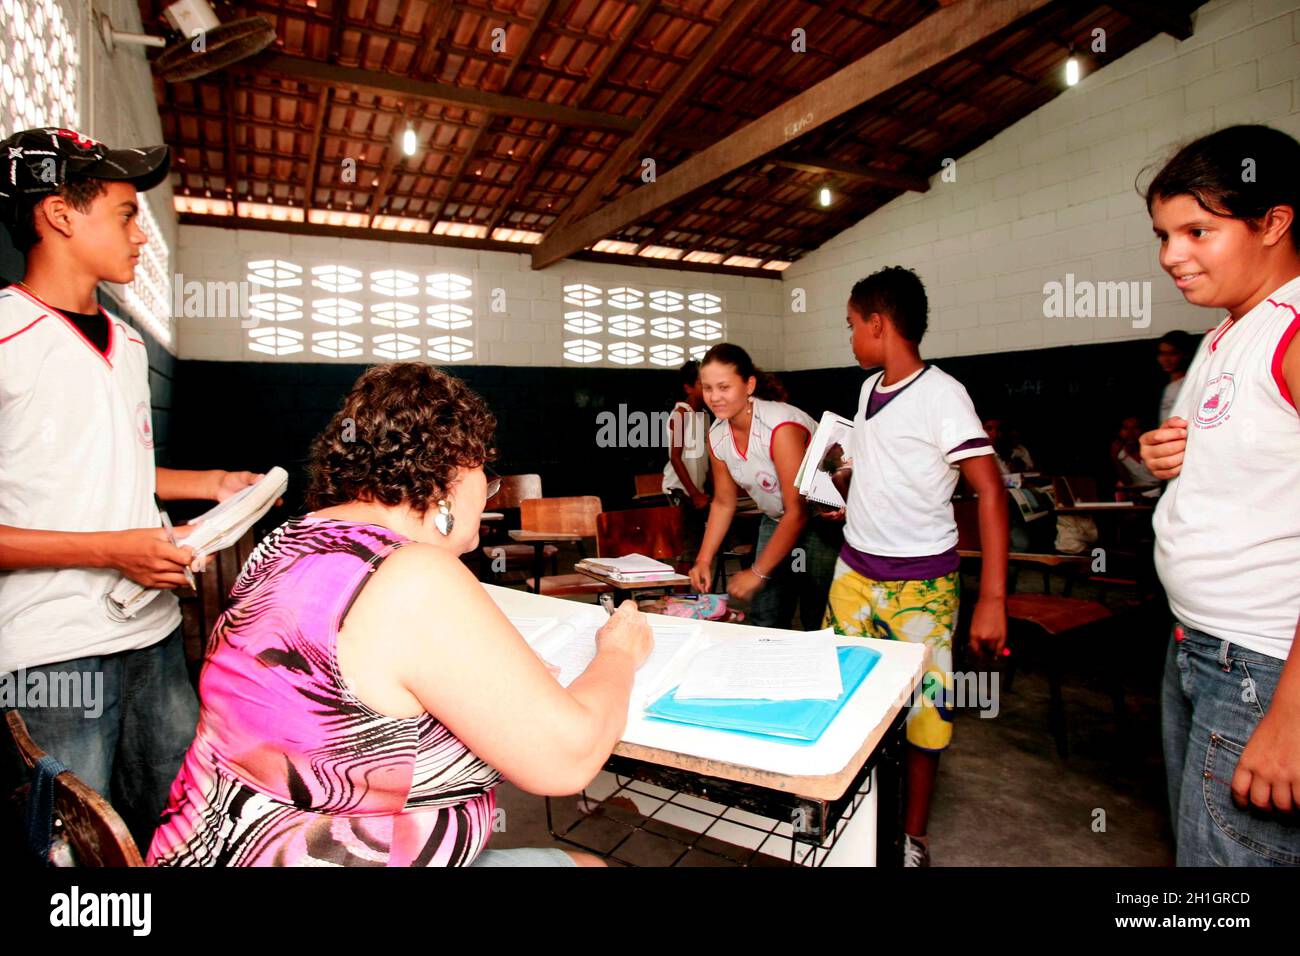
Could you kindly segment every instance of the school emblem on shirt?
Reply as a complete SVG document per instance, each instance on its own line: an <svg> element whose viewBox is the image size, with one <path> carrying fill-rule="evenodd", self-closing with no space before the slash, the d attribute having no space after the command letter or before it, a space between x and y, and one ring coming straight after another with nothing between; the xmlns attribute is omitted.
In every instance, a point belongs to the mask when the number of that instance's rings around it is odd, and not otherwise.
<svg viewBox="0 0 1300 956"><path fill-rule="evenodd" d="M763 471L756 474L756 481L759 487L766 493L777 493L779 486L778 480L775 475L769 472Z"/></svg>
<svg viewBox="0 0 1300 956"><path fill-rule="evenodd" d="M136 408L135 415L138 438L146 448L152 448L154 444L151 423L150 409L148 403L141 401Z"/></svg>
<svg viewBox="0 0 1300 956"><path fill-rule="evenodd" d="M1235 381L1232 373L1224 372L1213 377L1207 382L1194 416L1195 425L1202 428L1215 428L1226 420L1235 395Z"/></svg>

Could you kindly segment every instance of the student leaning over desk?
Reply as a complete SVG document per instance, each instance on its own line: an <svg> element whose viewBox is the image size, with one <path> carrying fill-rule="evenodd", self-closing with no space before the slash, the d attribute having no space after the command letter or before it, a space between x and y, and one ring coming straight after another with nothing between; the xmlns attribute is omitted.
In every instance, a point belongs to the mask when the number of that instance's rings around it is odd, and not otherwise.
<svg viewBox="0 0 1300 956"><path fill-rule="evenodd" d="M728 591L732 597L751 602L747 623L764 627L789 627L797 603L804 630L818 629L835 552L825 539L839 531L823 518L812 518L794 480L816 423L806 412L784 401L784 391L773 377L756 368L743 348L726 342L710 348L701 361L700 374L705 400L717 419L708 432L714 492L701 548L689 575L694 587L703 593L711 587L714 560L734 517L739 491L747 493L762 513L752 566L729 578Z"/></svg>
<svg viewBox="0 0 1300 956"><path fill-rule="evenodd" d="M198 717L185 665L177 600L161 594L129 621L109 617L105 597L122 575L148 587L169 590L186 583L183 573L194 557L191 549L173 547L159 521L155 498L222 500L258 478L249 472L181 471L155 467L146 350L137 332L96 305L98 282L130 283L146 237L137 223L138 193L159 184L168 174L168 147L114 150L63 128L19 132L0 143L6 166L0 184L0 215L27 263L23 279L0 292L0 673L103 675L102 700L93 707L24 706L19 709L35 741L97 791L111 799L141 845L147 844ZM11 755L10 774L19 773L16 755Z"/></svg>
<svg viewBox="0 0 1300 956"><path fill-rule="evenodd" d="M840 634L921 642L927 650L919 698L908 716L904 826L904 861L906 866L929 866L927 826L939 756L952 740L952 637L957 622L960 584L957 528L951 502L960 472L979 496L979 520L983 552L980 592L970 627L971 648L996 655L1005 643L1007 626L1005 599L1008 541L1006 497L991 443L962 383L921 359L918 347L927 327L927 300L921 280L911 270L890 266L855 284L846 307L853 354L861 368L884 367L863 384L847 459L838 445L828 450L827 467L847 503L845 540L830 589L826 620Z"/></svg>

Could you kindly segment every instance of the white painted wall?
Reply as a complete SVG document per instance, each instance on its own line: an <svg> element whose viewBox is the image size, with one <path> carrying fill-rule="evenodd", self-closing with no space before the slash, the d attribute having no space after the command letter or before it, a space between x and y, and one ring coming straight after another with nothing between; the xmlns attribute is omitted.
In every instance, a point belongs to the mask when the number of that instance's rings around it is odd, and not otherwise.
<svg viewBox="0 0 1300 956"><path fill-rule="evenodd" d="M672 289L684 292L713 292L721 297L729 340L747 347L758 366L773 368L781 365L781 280L566 260L544 271L532 271L528 255L409 243L302 236L254 230L231 230L189 225L181 226L177 270L187 282L225 282L243 280L248 260L278 258L306 266L336 262L362 270L401 269L422 276L446 269L472 278L475 295L472 300L477 346L472 364L524 366L562 366L562 341L576 337L563 329L563 286L572 283L587 283L602 289L629 285L643 290ZM178 320L180 358L228 361L375 361L370 357L335 359L307 353L274 358L248 349L251 339L236 318L180 316ZM492 313L488 296L491 288L505 289L505 313ZM329 295L309 288L286 289L304 300ZM326 328L305 317L292 325L308 333ZM425 339L436 332L426 326L418 331ZM647 345L654 341L647 335L635 340ZM613 312L607 305L599 309L606 317ZM364 328L366 336L379 330Z"/></svg>
<svg viewBox="0 0 1300 956"><path fill-rule="evenodd" d="M1300 0L1214 0L1194 14L1194 36L1181 43L1164 34L1095 73L958 161L956 182L945 183L936 175L928 192L904 194L785 270L783 370L851 365L843 309L853 282L884 266L898 264L915 269L926 284L930 300L930 327L922 349L931 358L1151 337L1175 328L1202 331L1216 320L1208 311L1188 305L1159 267L1149 217L1133 183L1144 166L1168 158L1177 144L1218 128L1245 122L1262 122L1300 137ZM1088 281L1150 281L1153 300L1150 328L1135 328L1129 318L1044 318L1044 287L1047 282L1064 282L1067 273ZM791 312L791 292L798 287L807 293L807 312Z"/></svg>

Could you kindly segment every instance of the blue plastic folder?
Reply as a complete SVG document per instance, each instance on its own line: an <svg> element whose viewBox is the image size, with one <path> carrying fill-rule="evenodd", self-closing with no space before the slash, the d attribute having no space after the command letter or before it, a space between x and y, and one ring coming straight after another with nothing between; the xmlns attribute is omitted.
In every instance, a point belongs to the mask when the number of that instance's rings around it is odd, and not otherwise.
<svg viewBox="0 0 1300 956"><path fill-rule="evenodd" d="M795 700L791 701L708 699L676 700L676 687L645 708L645 715L651 719L710 728L790 744L806 746L816 742L880 658L880 653L867 647L840 647L837 651L844 691L836 700Z"/></svg>

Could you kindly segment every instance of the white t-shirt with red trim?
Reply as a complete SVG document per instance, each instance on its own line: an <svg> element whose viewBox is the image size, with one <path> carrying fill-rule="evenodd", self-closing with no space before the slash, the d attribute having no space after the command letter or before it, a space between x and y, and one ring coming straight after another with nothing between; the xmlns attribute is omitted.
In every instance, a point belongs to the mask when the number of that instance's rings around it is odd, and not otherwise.
<svg viewBox="0 0 1300 956"><path fill-rule="evenodd" d="M139 335L127 325L105 313L110 325L108 351L102 354L65 316L13 285L0 291L0 524L26 529L78 532L105 531L159 526L159 516L154 497L156 480L146 348ZM163 593L128 622L110 618L104 598L120 578L111 568L0 570L0 672L149 646L167 636L181 621L176 597Z"/></svg>
<svg viewBox="0 0 1300 956"><path fill-rule="evenodd" d="M1282 357L1300 329L1300 275L1279 288L1237 322L1227 318L1204 338L1184 380L1173 414L1188 420L1187 444L1180 474L1169 482L1154 515L1156 567L1176 618L1189 626L1263 654L1284 659L1289 654L1300 613L1300 416L1282 374Z"/></svg>
<svg viewBox="0 0 1300 956"><path fill-rule="evenodd" d="M667 425L669 447L681 447L683 464L692 481L698 489L703 490L709 467L709 457L705 440L707 420L704 412L694 410L687 402L678 401L672 410ZM685 492L685 487L670 458L663 471L662 491L666 494L676 491Z"/></svg>
<svg viewBox="0 0 1300 956"><path fill-rule="evenodd" d="M803 429L810 437L817 424L806 412L790 404L753 398L748 447L743 455L736 445L729 421L720 419L714 422L708 435L713 454L725 465L738 486L747 492L764 515L780 520L784 513L784 503L772 451L773 438L778 429L787 426Z"/></svg>

